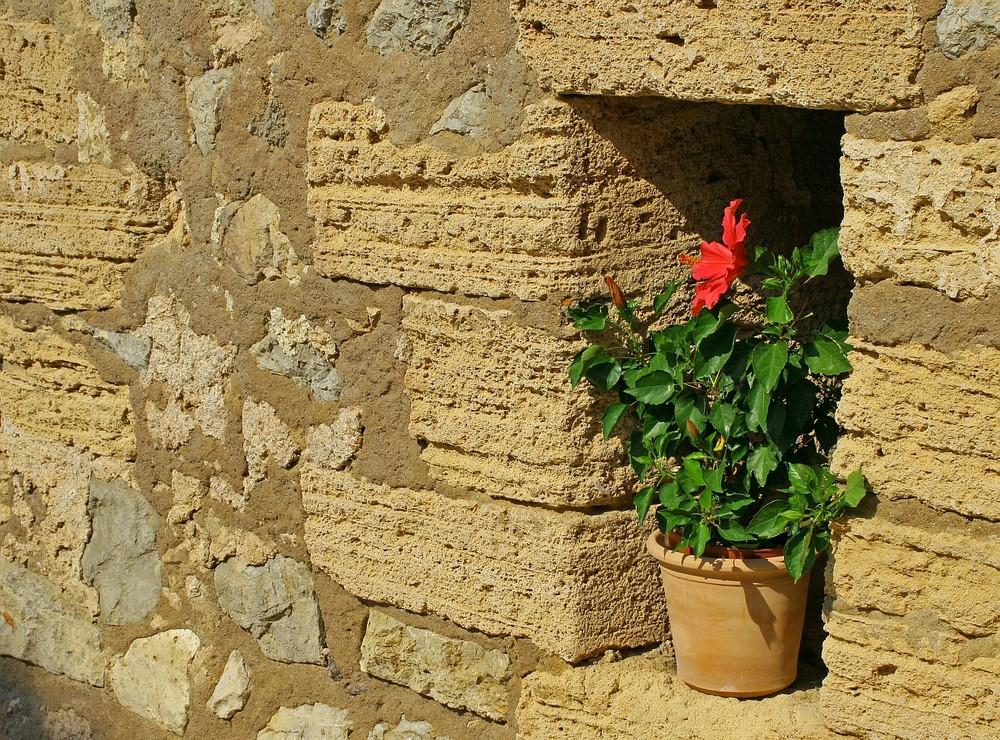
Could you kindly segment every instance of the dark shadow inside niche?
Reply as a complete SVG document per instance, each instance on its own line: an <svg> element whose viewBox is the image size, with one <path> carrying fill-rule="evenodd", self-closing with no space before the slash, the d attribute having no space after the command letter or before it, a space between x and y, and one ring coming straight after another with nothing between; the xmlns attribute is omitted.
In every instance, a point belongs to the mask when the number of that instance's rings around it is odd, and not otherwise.
<svg viewBox="0 0 1000 740"><path fill-rule="evenodd" d="M752 222L746 244L764 245L782 254L807 243L813 232L840 225L843 218L843 194L840 175L841 139L844 133L844 112L710 103L690 103L651 98L567 97L566 103L625 159L626 174L639 177L654 185L677 211L682 222L679 233L695 234L687 244L672 248L694 252L699 239L720 241L722 210L732 199L741 198ZM790 690L817 687L827 672L822 660L825 559L812 569L806 622L800 654L799 679ZM837 260L826 277L816 280L803 293L817 317L845 321L854 279ZM662 259L675 261L663 266L663 284L678 275L675 252L667 248ZM610 180L616 173L614 165L606 169ZM600 160L600 151L591 155Z"/></svg>

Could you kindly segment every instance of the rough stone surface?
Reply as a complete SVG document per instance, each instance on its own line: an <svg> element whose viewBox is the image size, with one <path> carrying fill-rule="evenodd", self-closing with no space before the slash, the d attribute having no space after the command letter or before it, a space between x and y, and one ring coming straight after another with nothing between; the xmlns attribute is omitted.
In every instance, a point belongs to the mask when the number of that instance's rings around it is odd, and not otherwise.
<svg viewBox="0 0 1000 740"><path fill-rule="evenodd" d="M491 98L484 83L480 83L469 90L449 104L440 118L430 129L430 134L449 131L475 139L483 136L488 115L488 108Z"/></svg>
<svg viewBox="0 0 1000 740"><path fill-rule="evenodd" d="M1000 696L996 687L1000 668L997 647L1000 642L1000 605L995 597L1000 589L1000 560L997 556L1000 525L938 512L912 501L880 503L876 510L851 519L837 546L828 585L832 601L827 622L829 636L824 645L824 660L830 671L822 690L825 715L835 731L859 736L992 738L1000 728Z"/></svg>
<svg viewBox="0 0 1000 740"><path fill-rule="evenodd" d="M103 380L85 351L51 329L43 327L33 331L20 329L10 317L0 316L0 412L5 422L12 424L25 433L84 450L121 459L134 459L136 452L134 421L127 387L114 385Z"/></svg>
<svg viewBox="0 0 1000 740"><path fill-rule="evenodd" d="M333 424L323 424L310 428L307 438L306 447L303 453L303 460L314 467L331 470L340 470L346 467L361 448L362 438L362 410L357 407L350 407L341 410Z"/></svg>
<svg viewBox="0 0 1000 740"><path fill-rule="evenodd" d="M92 534L83 554L82 564L84 579L96 587L100 595L101 618L105 623L115 625L131 624L142 620L155 608L159 600L161 585L161 561L155 545L159 517L148 501L121 481L107 482L94 479L91 484L88 508L91 514Z"/></svg>
<svg viewBox="0 0 1000 740"><path fill-rule="evenodd" d="M118 356L129 365L138 370L144 370L148 368L148 362L152 344L150 340L137 337L127 332L111 332L101 329L93 329L92 333L99 343Z"/></svg>
<svg viewBox="0 0 1000 740"><path fill-rule="evenodd" d="M254 487L266 478L269 459L282 468L290 468L298 459L300 450L291 436L289 428L278 417L274 408L265 402L257 403L248 398L244 400L242 429L244 454L247 460L248 476L244 484L244 494L248 496Z"/></svg>
<svg viewBox="0 0 1000 740"><path fill-rule="evenodd" d="M370 611L361 651L361 668L370 675L404 685L452 708L468 710L497 721L505 721L508 708L508 688L513 675L510 658L501 650L488 650L470 641L444 637L432 631L411 627L382 612Z"/></svg>
<svg viewBox="0 0 1000 740"><path fill-rule="evenodd" d="M82 164L96 163L108 167L112 166L113 160L110 145L110 133L107 128L106 118L102 109L89 95L77 93L77 103L79 111L77 134L78 161Z"/></svg>
<svg viewBox="0 0 1000 740"><path fill-rule="evenodd" d="M347 22L343 15L343 0L312 0L306 11L306 18L309 25L318 36L326 41L328 45L332 45L332 39L343 33L347 28Z"/></svg>
<svg viewBox="0 0 1000 740"><path fill-rule="evenodd" d="M244 708L252 690L252 672L239 652L235 650L231 652L222 674L207 704L208 709L222 719L229 719Z"/></svg>
<svg viewBox="0 0 1000 740"><path fill-rule="evenodd" d="M122 296L126 271L145 250L165 237L174 217L175 201L161 184L132 169L112 169L99 164L66 164L24 161L2 162L4 173L4 182L0 183L0 297L8 300L41 302L55 309L105 309L116 305Z"/></svg>
<svg viewBox="0 0 1000 740"><path fill-rule="evenodd" d="M109 672L110 683L119 702L130 710L175 734L182 735L187 727L191 685L188 669L200 645L200 640L194 632L186 629L173 629L149 637L134 640L125 654L114 663Z"/></svg>
<svg viewBox="0 0 1000 740"><path fill-rule="evenodd" d="M64 36L49 24L26 22L11 22L6 19L0 22L0 56L4 61L5 74L0 79L0 96L5 102L0 108L0 138L22 143L39 142L51 146L72 141L76 135L77 112L70 60L74 49Z"/></svg>
<svg viewBox="0 0 1000 740"><path fill-rule="evenodd" d="M311 577L306 566L290 558L277 556L260 566L250 566L242 558L234 557L219 565L215 571L215 584L220 606L239 626L252 634L265 655L273 660L286 663L322 663L319 613Z"/></svg>
<svg viewBox="0 0 1000 740"><path fill-rule="evenodd" d="M562 737L584 740L632 740L636 738L681 737L696 740L819 740L836 737L820 722L819 707L820 693L817 689L797 690L753 701L711 696L694 691L678 680L669 663L655 653L625 658L617 662L602 661L590 666L553 672L539 670L523 678L517 714L518 738L534 740Z"/></svg>
<svg viewBox="0 0 1000 740"><path fill-rule="evenodd" d="M945 56L951 59L956 59L970 52L982 50L992 45L1000 43L1000 6L990 0L949 0L938 17L936 31L938 41Z"/></svg>
<svg viewBox="0 0 1000 740"><path fill-rule="evenodd" d="M651 644L664 638L666 627L661 585L643 549L644 537L631 510L590 515L506 504L455 499L433 492L390 487L304 464L301 481L306 514L305 535L312 562L355 595L365 599L446 617L464 626L489 633L527 636L541 647L573 662L611 647Z"/></svg>
<svg viewBox="0 0 1000 740"><path fill-rule="evenodd" d="M389 56L401 52L407 52L421 56L432 56L438 53L447 45L466 19L471 5L471 0L382 0L373 17L367 33L368 44L379 51L382 56Z"/></svg>
<svg viewBox="0 0 1000 740"><path fill-rule="evenodd" d="M221 208L219 215L221 235L220 240L227 263L249 285L253 285L264 279L288 278L296 283L301 267L287 237L280 229L280 212L273 202L258 193L246 202L235 202Z"/></svg>
<svg viewBox="0 0 1000 740"><path fill-rule="evenodd" d="M213 69L187 81L186 95L188 111L193 127L193 138L202 154L207 156L214 147L215 139L219 129L222 100L232 80L232 71L227 69Z"/></svg>
<svg viewBox="0 0 1000 740"><path fill-rule="evenodd" d="M367 740L451 740L447 737L435 734L433 726L430 722L409 720L404 714L398 724L394 728L384 721L375 725L369 734Z"/></svg>
<svg viewBox="0 0 1000 740"><path fill-rule="evenodd" d="M852 355L854 370L846 382L837 417L848 435L838 442L836 464L843 474L861 466L869 482L881 497L896 499L915 498L935 508L1000 521L1000 463L996 458L995 443L1000 437L1000 350L993 348L945 353L912 343L891 347L856 342L857 352Z"/></svg>
<svg viewBox="0 0 1000 740"><path fill-rule="evenodd" d="M1000 188L1000 177L990 163L1000 160L1000 141L986 140L962 146L934 139L924 142L876 142L847 135L843 142L842 176L846 209L840 242L844 263L859 281L887 279L935 288L952 298L985 297L1000 278L1000 255L995 248L1000 221L997 193Z"/></svg>
<svg viewBox="0 0 1000 740"><path fill-rule="evenodd" d="M232 369L237 347L217 343L212 337L196 334L190 327L190 314L183 305L171 297L155 296L149 300L145 324L135 332L136 336L150 340L152 344L148 369L140 375L144 384L163 383L169 390L163 410L148 401L146 405L147 422L153 436L169 448L175 449L187 441L195 428L200 428L205 436L224 439L226 421L224 404L225 382Z"/></svg>
<svg viewBox="0 0 1000 740"><path fill-rule="evenodd" d="M588 394L571 388L566 370L580 345L551 336L544 331L520 327L508 311L489 311L434 299L404 297L404 326L413 348L405 379L411 401L410 434L428 443L420 456L429 464L431 475L443 482L501 497L551 505L585 506L627 499L631 482L619 441L604 442L600 426L601 411Z"/></svg>
<svg viewBox="0 0 1000 740"><path fill-rule="evenodd" d="M136 12L134 0L89 0L88 6L91 14L99 21L105 37L112 41L116 41L127 34L131 29Z"/></svg>
<svg viewBox="0 0 1000 740"><path fill-rule="evenodd" d="M332 338L325 330L312 324L303 315L296 319L286 319L279 307L271 310L267 335L250 348L261 368L277 374L288 376L304 387L308 387L319 400L335 401L339 398L342 382L335 366L338 349Z"/></svg>
<svg viewBox="0 0 1000 740"><path fill-rule="evenodd" d="M640 7L603 0L580 4L562 1L519 0L511 5L520 31L519 47L541 77L542 86L561 94L661 95L676 99L774 104L864 110L903 107L919 95L911 79L921 63L920 37L923 24L913 0L867 1L832 4L824 0L732 0L725 3L659 0Z"/></svg>
<svg viewBox="0 0 1000 740"><path fill-rule="evenodd" d="M19 562L30 562L33 570L52 580L79 606L94 615L98 610L98 595L95 589L84 584L81 562L84 549L91 535L91 525L87 510L91 479L112 480L119 478L131 481L132 469L131 464L111 458L98 457L82 448L68 446L26 434L5 420L0 427L0 457L6 457L8 480L2 492L10 494L11 513L20 530L8 530L0 545L2 555Z"/></svg>
<svg viewBox="0 0 1000 740"><path fill-rule="evenodd" d="M319 703L304 705L293 708L282 707L273 715L267 725L257 735L257 740L294 740L300 738L320 738L332 740L347 740L354 724L351 720L348 711Z"/></svg>
<svg viewBox="0 0 1000 740"><path fill-rule="evenodd" d="M97 686L104 686L104 660L100 651L100 632L91 622L90 614L63 593L55 583L0 556L0 604L4 617L0 622L0 655L8 655L42 667L51 673L64 674L70 678Z"/></svg>

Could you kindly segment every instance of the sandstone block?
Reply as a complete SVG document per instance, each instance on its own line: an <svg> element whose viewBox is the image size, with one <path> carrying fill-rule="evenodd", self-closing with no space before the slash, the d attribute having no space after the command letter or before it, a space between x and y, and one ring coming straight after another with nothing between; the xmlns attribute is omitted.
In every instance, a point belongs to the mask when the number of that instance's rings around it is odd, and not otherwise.
<svg viewBox="0 0 1000 740"><path fill-rule="evenodd" d="M385 487L344 473L304 464L301 479L306 520L306 542L312 562L356 596L421 613L433 613L490 634L526 636L545 649L573 662L611 647L637 646L657 642L667 634L663 598L655 569L643 551L644 536L630 510L589 515L488 501L457 500L434 492Z"/></svg>
<svg viewBox="0 0 1000 740"><path fill-rule="evenodd" d="M971 521L955 514L942 514L913 501L881 502L876 512L849 519L836 547L827 588L832 597L827 623L828 637L824 645L824 660L830 671L822 691L825 713L833 730L855 735L990 737L1000 728L1000 696L995 685L1000 672L996 649L1000 635L1000 607L994 595L1000 590L1000 561L996 549L1000 528L995 522Z"/></svg>
<svg viewBox="0 0 1000 740"><path fill-rule="evenodd" d="M186 629L174 629L148 637L134 640L125 654L115 662L110 671L110 681L116 697L123 706L177 735L182 735L187 725L191 686L188 669L200 645L200 640L194 632Z"/></svg>
<svg viewBox="0 0 1000 740"><path fill-rule="evenodd" d="M319 703L310 705L304 705L293 708L281 707L271 718L267 726L257 734L257 740L290 740L294 738L321 738L332 740L347 740L354 725L347 711Z"/></svg>
<svg viewBox="0 0 1000 740"><path fill-rule="evenodd" d="M902 107L917 96L919 90L911 81L921 62L920 40L923 22L912 0L873 1L832 4L823 0L732 0L727 3L657 0L637 8L606 0L582 4L559 0L520 0L511 6L519 28L519 46L547 89L560 94L661 95L677 99L777 104L803 107L866 110Z"/></svg>
<svg viewBox="0 0 1000 740"><path fill-rule="evenodd" d="M434 477L451 485L482 491L493 496L553 505L585 506L621 500L629 495L631 480L619 441L604 442L600 428L601 412L584 389L572 389L566 373L579 344L556 338L543 331L519 326L508 311L489 311L439 300L408 296L404 298L404 328L413 347L404 382L411 400L410 434L429 443L421 454Z"/></svg>
<svg viewBox="0 0 1000 740"><path fill-rule="evenodd" d="M406 686L452 708L466 709L496 721L505 721L508 708L508 686L513 675L510 658L501 650L488 650L471 641L443 637L432 631L411 627L384 613L371 610L361 648L361 668L371 675Z"/></svg>
<svg viewBox="0 0 1000 740"><path fill-rule="evenodd" d="M51 673L64 674L72 679L98 686L104 686L104 662L100 649L100 632L92 623L89 613L68 596L52 581L0 556L0 601L5 617L0 622L0 655L7 655L42 667Z"/></svg>
<svg viewBox="0 0 1000 740"><path fill-rule="evenodd" d="M128 388L107 383L101 377L83 349L48 328L29 331L18 328L12 319L3 315L0 319L0 357L3 361L0 373L0 416L25 433L84 450L121 459L134 459L136 453L134 423Z"/></svg>
<svg viewBox="0 0 1000 740"><path fill-rule="evenodd" d="M261 566L250 566L242 558L234 557L219 565L215 570L215 584L220 606L240 627L247 630L254 636L265 655L273 660L288 663L322 663L320 652L322 640L319 622L319 613L311 577L306 566L290 558L277 555Z"/></svg>
<svg viewBox="0 0 1000 740"><path fill-rule="evenodd" d="M102 619L106 624L121 625L142 621L158 604L161 587L161 560L155 544L159 518L155 510L145 498L119 480L111 483L94 479L91 484L88 508L92 515L92 534L83 554L82 565L85 581L94 584L99 593Z"/></svg>
<svg viewBox="0 0 1000 740"><path fill-rule="evenodd" d="M1 163L6 167L5 183L0 184L0 296L6 300L41 302L56 310L97 310L116 306L124 289L124 275L142 252L167 233L174 218L175 201L163 185L135 171L114 170L96 163L66 166L18 161Z"/></svg>
<svg viewBox="0 0 1000 740"><path fill-rule="evenodd" d="M230 655L220 678L206 707L222 719L229 719L238 712L242 710L248 700L251 690L252 672L239 651L233 650Z"/></svg>
<svg viewBox="0 0 1000 740"><path fill-rule="evenodd" d="M861 466L874 490L883 498L916 498L932 506L973 516L1000 519L1000 465L996 458L996 440L1000 438L1000 402L996 390L1000 385L1000 351L992 348L953 351L947 354L915 344L884 346L855 342L858 351L852 354L854 370L846 382L837 417L848 434L838 444L835 457L838 468L845 473Z"/></svg>
<svg viewBox="0 0 1000 740"><path fill-rule="evenodd" d="M385 114L370 104L323 103L312 108L309 131L309 210L317 228L313 260L319 274L374 283L535 301L550 294L591 295L599 293L603 274L613 272L625 288L663 284L678 270L673 256L697 240L683 231L684 219L655 185L639 176L612 143L565 104L549 101L528 107L520 140L499 152L459 160L424 144L401 150L387 140ZM621 122L635 143L649 139L654 113L644 109L630 122ZM676 164L676 158L650 146L642 157L659 156ZM682 132L658 133L667 143L691 134Z"/></svg>
<svg viewBox="0 0 1000 740"><path fill-rule="evenodd" d="M559 737L587 740L633 740L637 738L681 737L693 740L818 740L835 737L824 727L819 710L820 692L815 689L801 690L752 701L708 696L694 691L678 680L667 660L654 653L555 672L537 671L523 678L517 714L518 737L527 740L544 740Z"/></svg>
<svg viewBox="0 0 1000 740"><path fill-rule="evenodd" d="M890 279L903 283L933 287L952 298L985 297L1000 276L1000 258L993 247L1000 215L997 194L1000 189L1000 177L990 163L1000 160L1000 141L988 139L969 144L956 144L934 139L923 142L891 142L867 140L848 135L843 139L842 180L844 188L845 212L840 242L844 263L859 281Z"/></svg>
<svg viewBox="0 0 1000 740"><path fill-rule="evenodd" d="M42 143L50 147L71 142L75 138L77 127L77 110L72 77L72 47L64 36L52 25L36 23L23 23L1 20L0 25L0 59L4 59L4 73L0 79L0 138L24 144Z"/></svg>

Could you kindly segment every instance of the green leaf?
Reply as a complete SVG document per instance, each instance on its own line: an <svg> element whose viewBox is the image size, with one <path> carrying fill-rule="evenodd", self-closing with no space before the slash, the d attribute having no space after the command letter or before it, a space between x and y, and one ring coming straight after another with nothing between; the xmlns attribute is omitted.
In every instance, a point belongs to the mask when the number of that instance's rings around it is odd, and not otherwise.
<svg viewBox="0 0 1000 740"><path fill-rule="evenodd" d="M865 478L860 469L854 471L848 475L844 496L844 500L848 506L852 508L857 506L867 493Z"/></svg>
<svg viewBox="0 0 1000 740"><path fill-rule="evenodd" d="M766 304L766 317L769 322L775 324L786 324L790 322L794 319L794 315L788 305L787 301L784 296L772 296L767 299Z"/></svg>
<svg viewBox="0 0 1000 740"><path fill-rule="evenodd" d="M580 351L574 358L570 366L569 373L572 386L575 387L586 372L596 365L615 362L613 358L609 356L601 345L593 344Z"/></svg>
<svg viewBox="0 0 1000 740"><path fill-rule="evenodd" d="M710 529L705 523L699 523L696 532L693 550L696 557L702 557L703 554L710 539Z"/></svg>
<svg viewBox="0 0 1000 740"><path fill-rule="evenodd" d="M627 404L619 402L615 402L608 406L602 418L602 427L604 439L607 440L624 413L628 408Z"/></svg>
<svg viewBox="0 0 1000 740"><path fill-rule="evenodd" d="M809 466L799 463L789 463L788 468L788 474L791 490L801 493L807 493L816 487L817 481L815 473Z"/></svg>
<svg viewBox="0 0 1000 740"><path fill-rule="evenodd" d="M661 505L671 510L682 509L682 502L679 487L675 481L670 481L659 486L658 495Z"/></svg>
<svg viewBox="0 0 1000 740"><path fill-rule="evenodd" d="M814 332L813 341L804 346L805 361L810 370L815 373L830 376L840 375L851 371L852 367L842 344Z"/></svg>
<svg viewBox="0 0 1000 740"><path fill-rule="evenodd" d="M662 312L680 285L682 281L678 280L672 282L666 287L662 293L654 297L653 306L654 316L658 317Z"/></svg>
<svg viewBox="0 0 1000 740"><path fill-rule="evenodd" d="M717 530L720 536L726 541L735 544L744 543L754 539L737 520L733 519L716 525Z"/></svg>
<svg viewBox="0 0 1000 740"><path fill-rule="evenodd" d="M634 500L634 504L638 514L640 526L642 525L652 503L655 491L652 486L647 486L636 493Z"/></svg>
<svg viewBox="0 0 1000 740"><path fill-rule="evenodd" d="M784 549L785 562L792 579L797 582L804 574L808 573L812 566L815 558L815 553L812 540L813 532L811 528L799 530L791 535Z"/></svg>
<svg viewBox="0 0 1000 740"><path fill-rule="evenodd" d="M615 387L622 376L622 367L617 361L613 359L609 362L598 363L588 369L585 374L587 378L594 386L603 391L608 391Z"/></svg>
<svg viewBox="0 0 1000 740"><path fill-rule="evenodd" d="M803 251L803 267L807 277L817 277L827 274L829 265L839 254L838 240L840 228L830 228L818 232L812 236L808 245Z"/></svg>
<svg viewBox="0 0 1000 740"><path fill-rule="evenodd" d="M736 409L731 405L724 403L716 403L712 408L709 414L709 420L715 429L726 437L730 437L732 426L736 418Z"/></svg>
<svg viewBox="0 0 1000 740"><path fill-rule="evenodd" d="M765 390L769 392L773 390L776 385L787 362L788 356L788 347L786 342L780 341L772 344L760 344L754 350L751 357L752 366L758 383L764 386Z"/></svg>
<svg viewBox="0 0 1000 740"><path fill-rule="evenodd" d="M786 503L782 500L776 500L767 504L755 513L747 527L747 531L762 539L768 539L778 536L788 527L787 520L779 516L785 509Z"/></svg>
<svg viewBox="0 0 1000 740"><path fill-rule="evenodd" d="M663 371L653 371L636 379L633 387L626 388L624 392L644 403L653 404L662 404L673 395L675 388L672 377Z"/></svg>
<svg viewBox="0 0 1000 740"><path fill-rule="evenodd" d="M761 384L757 384L751 388L748 397L750 412L747 418L747 427L752 431L763 430L766 426L768 412L771 400L771 393Z"/></svg>
<svg viewBox="0 0 1000 740"><path fill-rule="evenodd" d="M601 303L598 303L583 307L572 307L568 309L567 313L576 328L583 331L599 331L604 329L606 325L608 308L607 304Z"/></svg>
<svg viewBox="0 0 1000 740"><path fill-rule="evenodd" d="M725 364L732 353L738 330L736 325L728 322L721 325L718 330L707 336L699 343L694 372L696 378L710 377L716 374Z"/></svg>
<svg viewBox="0 0 1000 740"><path fill-rule="evenodd" d="M778 467L778 461L773 449L769 446L760 446L753 450L747 458L747 467L757 481L760 486L764 486L770 473Z"/></svg>

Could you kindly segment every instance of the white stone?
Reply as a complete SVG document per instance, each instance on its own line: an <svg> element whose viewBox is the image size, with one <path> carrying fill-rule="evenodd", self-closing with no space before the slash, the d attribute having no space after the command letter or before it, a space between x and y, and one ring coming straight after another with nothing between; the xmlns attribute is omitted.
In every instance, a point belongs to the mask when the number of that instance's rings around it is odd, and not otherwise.
<svg viewBox="0 0 1000 740"><path fill-rule="evenodd" d="M937 37L945 56L950 59L955 59L967 53L981 50L1000 42L1000 4L993 0L949 0L937 19Z"/></svg>
<svg viewBox="0 0 1000 740"><path fill-rule="evenodd" d="M461 27L470 9L471 0L382 0L372 19L367 36L369 46L378 49L381 56L389 56L401 52L408 52L423 56L433 56L442 50L451 40L456 31Z"/></svg>
<svg viewBox="0 0 1000 740"><path fill-rule="evenodd" d="M233 650L230 655L222 674L207 705L209 709L222 719L229 719L244 708L252 689L251 683L252 673L239 651Z"/></svg>
<svg viewBox="0 0 1000 740"><path fill-rule="evenodd" d="M251 398L245 398L243 406L242 426L243 438L243 449L247 460L248 478L244 485L244 494L248 495L253 488L266 477L269 458L282 468L289 468L298 460L299 449L292 437L289 428L278 417L274 408L265 402L255 403Z"/></svg>
<svg viewBox="0 0 1000 740"><path fill-rule="evenodd" d="M308 387L319 400L334 401L340 397L341 379L334 365L338 352L337 346L330 335L323 329L312 324L303 315L296 319L286 319L280 307L271 310L267 335L250 348L261 368L270 372L290 377L303 387Z"/></svg>
<svg viewBox="0 0 1000 740"><path fill-rule="evenodd" d="M294 708L282 707L272 716L267 726L257 734L257 740L346 740L354 726L346 710L333 707L320 703L309 705L303 705Z"/></svg>
<svg viewBox="0 0 1000 740"><path fill-rule="evenodd" d="M361 668L371 675L406 686L450 707L469 710L494 720L505 721L508 708L508 684L513 674L509 657L501 650L488 650L471 641L444 637L432 631L409 626L382 612L371 611L361 649Z"/></svg>
<svg viewBox="0 0 1000 740"><path fill-rule="evenodd" d="M232 74L231 70L213 69L197 77L188 78L186 95L188 111L193 125L193 138L204 156L214 149L215 138L220 126L219 116L221 108L222 98L230 85Z"/></svg>
<svg viewBox="0 0 1000 740"><path fill-rule="evenodd" d="M472 88L449 104L441 117L430 129L430 133L434 134L444 131L449 131L475 139L480 138L483 134L488 115L488 108L491 98L485 84L481 83Z"/></svg>
<svg viewBox="0 0 1000 740"><path fill-rule="evenodd" d="M332 425L323 424L310 428L307 437L307 442L303 457L306 462L318 468L334 471L344 469L360 449L362 440L361 417L362 411L360 407L348 407L341 410L337 418Z"/></svg>
<svg viewBox="0 0 1000 740"><path fill-rule="evenodd" d="M135 639L125 654L115 662L110 671L110 681L116 697L121 704L137 714L151 720L170 732L181 735L187 726L191 687L188 669L201 643L195 632L185 629L174 629L145 638Z"/></svg>
<svg viewBox="0 0 1000 740"><path fill-rule="evenodd" d="M100 632L91 622L90 615L65 595L55 583L0 556L0 605L5 615L0 621L0 655L7 655L42 667L51 673L64 674L73 679L97 686L104 686L104 661L100 652Z"/></svg>

